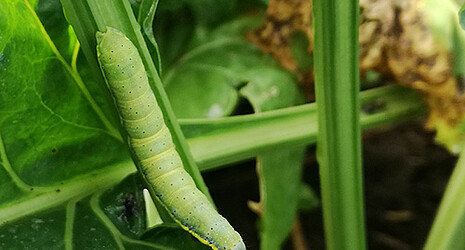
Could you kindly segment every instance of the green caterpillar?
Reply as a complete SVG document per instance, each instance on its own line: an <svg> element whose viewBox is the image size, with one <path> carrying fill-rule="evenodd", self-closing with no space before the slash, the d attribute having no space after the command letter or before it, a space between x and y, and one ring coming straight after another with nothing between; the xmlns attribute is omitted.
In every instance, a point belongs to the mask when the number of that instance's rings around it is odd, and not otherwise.
<svg viewBox="0 0 465 250"><path fill-rule="evenodd" d="M170 213L175 221L201 241L215 249L228 249L239 250L246 248L240 235L232 227L225 218L216 211L205 195L197 189L192 178L184 169L182 161L173 143L169 129L165 125L161 110L150 87L144 66L136 47L125 35L116 29L107 27L105 33L97 32L97 54L101 68L118 110L124 128L128 135L128 143L137 166L149 185L149 189Z"/></svg>

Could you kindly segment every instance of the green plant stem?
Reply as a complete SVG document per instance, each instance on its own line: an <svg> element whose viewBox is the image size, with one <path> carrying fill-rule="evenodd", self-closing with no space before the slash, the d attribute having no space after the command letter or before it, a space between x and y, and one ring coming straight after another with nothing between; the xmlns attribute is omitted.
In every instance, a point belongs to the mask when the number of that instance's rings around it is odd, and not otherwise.
<svg viewBox="0 0 465 250"><path fill-rule="evenodd" d="M214 169L225 165L254 157L260 153L276 147L282 147L312 144L316 142L317 128L316 104L307 104L301 106L273 111L265 112L259 114L231 117L215 120L180 120L182 127L195 158L202 170ZM78 177L75 182L65 183L61 186L48 188L35 198L27 197L23 200L0 207L0 224L64 202L70 199L87 195L99 189L119 183L126 176L136 170L128 158L128 161L114 166L110 166L103 171L93 174L88 178L82 178L91 182L83 181ZM361 103L367 103L382 98L386 103L385 109L373 114L362 114L361 119L362 128L368 129L407 120L426 114L427 110L416 93L411 90L396 86L390 86L361 92ZM32 204L35 209L27 209ZM58 187L62 192L56 193ZM42 190L34 186L35 190Z"/></svg>
<svg viewBox="0 0 465 250"><path fill-rule="evenodd" d="M324 225L327 249L362 250L366 248L361 160L361 141L359 120L359 77L358 48L359 6L358 1L336 0L313 0L314 31L314 59L316 98L318 106L318 122L317 155L320 168L320 175Z"/></svg>
<svg viewBox="0 0 465 250"><path fill-rule="evenodd" d="M202 171L217 168L232 163L252 158L261 153L274 148L283 147L291 147L316 143L318 131L317 124L316 104L312 103L299 106L249 115L243 115L212 120L208 119L183 119L179 120L185 135L188 139L188 143L196 161ZM362 113L360 118L362 129L369 129L410 119L426 114L427 110L420 98L414 91L395 85L363 91L360 96L361 103L369 105L372 101L381 101L385 103L385 108L371 114Z"/></svg>
<svg viewBox="0 0 465 250"><path fill-rule="evenodd" d="M453 172L440 205L439 210L436 216L425 246L424 250L449 249L464 249L465 245L465 238L463 237L465 230L465 180L465 151L463 151Z"/></svg>

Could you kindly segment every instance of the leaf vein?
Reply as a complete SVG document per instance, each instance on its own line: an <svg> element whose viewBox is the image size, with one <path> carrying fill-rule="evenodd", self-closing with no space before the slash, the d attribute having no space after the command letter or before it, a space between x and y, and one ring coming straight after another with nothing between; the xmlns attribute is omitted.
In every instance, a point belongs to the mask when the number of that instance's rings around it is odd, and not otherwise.
<svg viewBox="0 0 465 250"><path fill-rule="evenodd" d="M13 169L8 159L4 145L2 137L0 132L0 152L1 164L6 171L10 176L12 180L16 185L19 188L25 191L27 191L31 190L32 186L29 185L22 181L22 180L16 173Z"/></svg>
<svg viewBox="0 0 465 250"><path fill-rule="evenodd" d="M65 60L60 53L47 33L40 20L35 12L27 0L23 0L30 11L38 26L45 39L49 45L52 51L53 52L69 74L70 74L74 81L80 89L84 96L87 100L101 121L104 125L109 131L108 133L120 141L124 141L123 140L118 130L112 125L103 112L99 106L95 101L88 90L79 74L72 69Z"/></svg>

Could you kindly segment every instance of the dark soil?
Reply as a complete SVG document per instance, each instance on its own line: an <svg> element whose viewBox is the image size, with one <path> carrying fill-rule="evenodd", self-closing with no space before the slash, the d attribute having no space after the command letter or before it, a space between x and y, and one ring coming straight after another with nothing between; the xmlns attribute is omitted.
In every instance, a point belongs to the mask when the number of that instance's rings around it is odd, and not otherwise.
<svg viewBox="0 0 465 250"><path fill-rule="evenodd" d="M412 121L397 126L364 132L363 149L365 198L368 245L369 249L421 249L427 236L446 185L456 161L447 151L434 144L434 134L423 131L423 121ZM256 215L247 208L247 200L259 201L257 178L253 161L245 163L217 170L204 175L213 197L219 209L224 215L243 236L249 249L259 249L259 245L257 229L259 224ZM322 212L320 208L312 211L301 212L299 216L304 229L304 234L310 249L324 249L324 235L322 223ZM319 193L318 166L315 159L314 147L310 147L307 155L304 172L305 181L311 185L315 191ZM283 249L292 249L292 244L288 241Z"/></svg>

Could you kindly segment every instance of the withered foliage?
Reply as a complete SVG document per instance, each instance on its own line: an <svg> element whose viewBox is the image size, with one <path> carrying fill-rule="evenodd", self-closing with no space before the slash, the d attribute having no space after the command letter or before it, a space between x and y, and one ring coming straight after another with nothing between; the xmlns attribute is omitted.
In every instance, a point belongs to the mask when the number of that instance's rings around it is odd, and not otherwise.
<svg viewBox="0 0 465 250"><path fill-rule="evenodd" d="M369 70L374 70L394 79L400 84L417 90L423 95L426 102L430 106L429 128L437 128L440 124L453 127L462 121L465 110L465 97L457 86L457 82L452 70L453 59L450 51L435 40L427 22L427 18L422 12L422 0L360 0L361 7L359 36L360 50L360 71L362 75ZM311 1L305 0L270 0L266 18L262 26L248 34L246 38L277 59L283 67L296 73L301 83L313 82L313 76L299 71L290 49L292 35L299 31L303 32L308 36L309 44L308 48L311 53L313 48L312 11Z"/></svg>
<svg viewBox="0 0 465 250"><path fill-rule="evenodd" d="M297 71L297 65L294 59L290 48L292 35L299 30L308 36L310 42L309 47L309 52L312 52L313 48L312 39L313 34L312 27L312 6L311 1L301 0L271 0L268 7L265 21L261 27L249 33L246 38L251 42L259 46L263 51L272 55L277 58L283 67L288 70L293 71Z"/></svg>
<svg viewBox="0 0 465 250"><path fill-rule="evenodd" d="M452 127L461 122L465 109L465 97L457 87L457 82L452 69L453 58L450 51L435 40L421 8L422 1L412 0L406 1L382 0L360 0L361 8L363 8L359 33L360 51L360 68L361 72L372 70L391 75L399 84L421 91L430 109L429 128L435 128L437 122L443 122Z"/></svg>
<svg viewBox="0 0 465 250"><path fill-rule="evenodd" d="M256 44L260 49L276 58L280 63L282 67L295 73L299 81L303 87L308 99L313 99L314 95L313 86L313 70L307 70L303 71L298 68L296 62L293 57L291 49L291 40L293 35L297 32L301 32L305 34L309 41L308 48L308 52L312 54L313 47L312 12L312 6L311 1L305 0L270 0L265 20L262 26L246 35L246 39L250 42Z"/></svg>

